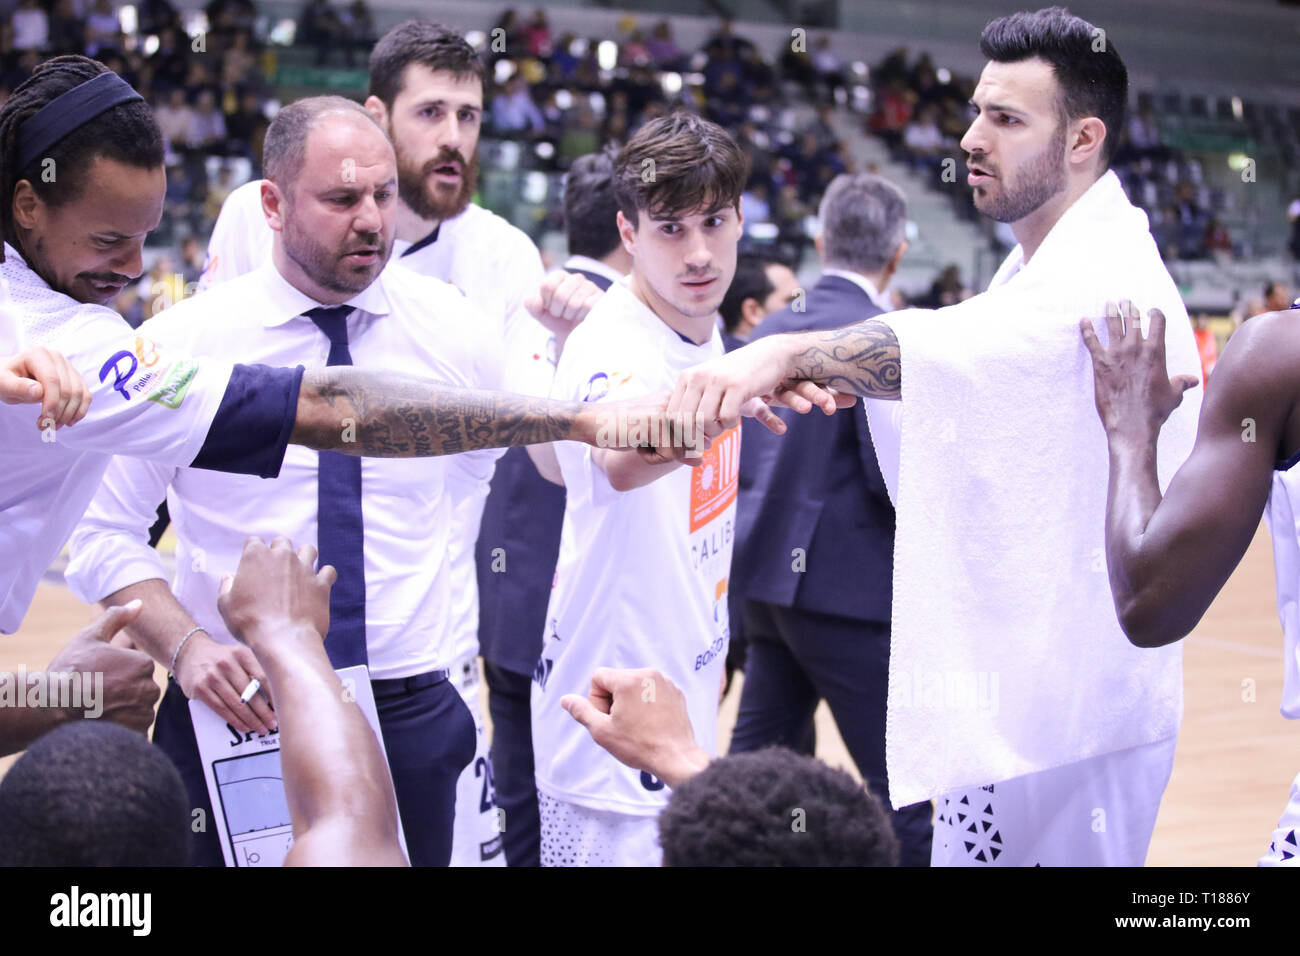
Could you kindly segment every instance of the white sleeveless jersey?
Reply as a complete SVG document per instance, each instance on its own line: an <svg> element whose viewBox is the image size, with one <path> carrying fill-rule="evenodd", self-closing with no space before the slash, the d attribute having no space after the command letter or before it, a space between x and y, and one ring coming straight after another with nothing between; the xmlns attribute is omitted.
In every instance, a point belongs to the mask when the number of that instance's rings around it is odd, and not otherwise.
<svg viewBox="0 0 1300 956"><path fill-rule="evenodd" d="M524 309L524 301L538 290L545 275L539 252L527 235L504 219L472 203L458 217L442 222L431 236L415 243L395 239L391 262L454 285L494 324L504 348L504 362L499 375L473 382L473 387L545 396L549 391L554 368L549 333ZM448 459L447 490L453 501L452 527L448 545L452 600L451 621L453 659L478 652L478 602L474 552L490 480L503 448L463 453ZM210 237L206 265L198 286L200 291L254 269L270 258L274 237L261 209L261 179L240 186L227 197Z"/></svg>
<svg viewBox="0 0 1300 956"><path fill-rule="evenodd" d="M716 749L717 708L728 642L727 586L731 559L738 478L739 431L734 430L715 442L699 468L678 467L645 487L618 493L592 459L593 448L576 442L556 443L557 457L565 480L567 501L558 563L532 695L534 754L538 789L556 799L594 809L645 816L657 815L670 794L661 780L623 765L592 741L586 730L560 707L559 698L568 693L587 695L596 668L658 668L683 691L698 744L711 753ZM555 398L574 401L620 400L672 388L682 370L724 354L717 330L704 346L686 342L619 282L610 288L568 340L556 374Z"/></svg>
<svg viewBox="0 0 1300 956"><path fill-rule="evenodd" d="M1278 611L1284 635L1284 680L1281 708L1282 715L1290 719L1300 719L1300 456L1295 456L1273 473L1273 484L1265 514L1272 539L1276 573Z"/></svg>

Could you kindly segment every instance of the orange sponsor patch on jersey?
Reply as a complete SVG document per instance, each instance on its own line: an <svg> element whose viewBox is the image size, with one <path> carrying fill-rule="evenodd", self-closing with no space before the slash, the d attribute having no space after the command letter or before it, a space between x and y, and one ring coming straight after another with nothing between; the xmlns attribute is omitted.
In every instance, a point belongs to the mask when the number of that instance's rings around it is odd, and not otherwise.
<svg viewBox="0 0 1300 956"><path fill-rule="evenodd" d="M690 532L695 532L708 523L737 499L738 485L740 433L739 428L733 428L721 435L703 455L702 463L691 471Z"/></svg>

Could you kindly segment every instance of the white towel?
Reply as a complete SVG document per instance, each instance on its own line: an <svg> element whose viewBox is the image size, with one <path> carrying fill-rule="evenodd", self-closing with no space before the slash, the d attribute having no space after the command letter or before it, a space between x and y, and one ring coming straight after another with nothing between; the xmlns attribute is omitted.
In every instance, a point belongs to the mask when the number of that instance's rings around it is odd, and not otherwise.
<svg viewBox="0 0 1300 956"><path fill-rule="evenodd" d="M1182 713L1181 644L1155 650L1133 648L1117 623L1106 571L1103 533L1109 462L1105 435L1095 409L1092 365L1078 331L1080 317L1102 315L1106 300L1131 299L1142 312L1158 306L1168 318L1166 337L1169 372L1199 374L1198 354L1185 308L1151 238L1145 214L1129 203L1116 176L1108 172L1064 214L1026 266L1017 247L985 293L939 311L908 310L880 317L893 327L900 343L902 370L901 417L896 403L867 403L888 472L889 419L902 417L897 476L887 475L898 505L886 750L892 804L900 807L962 788L981 786L1177 735ZM1190 390L1159 436L1158 472L1163 489L1192 449L1202 389Z"/></svg>

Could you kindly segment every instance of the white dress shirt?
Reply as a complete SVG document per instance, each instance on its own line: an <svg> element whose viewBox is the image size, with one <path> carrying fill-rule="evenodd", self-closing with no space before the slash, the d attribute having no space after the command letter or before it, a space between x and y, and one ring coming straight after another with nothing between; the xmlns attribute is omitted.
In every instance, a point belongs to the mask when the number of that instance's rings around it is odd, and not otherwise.
<svg viewBox="0 0 1300 956"><path fill-rule="evenodd" d="M477 307L497 350L504 354L505 368L495 383L475 382L476 387L494 388L547 397L554 372L554 347L549 334L524 307L525 300L540 289L545 273L539 252L527 235L504 219L472 203L460 215L442 222L431 235L416 243L396 239L390 269L395 266L454 285ZM492 449L456 455L447 462L447 484L454 499L451 535L446 550L452 576L450 620L456 659L478 653L478 600L474 556L483 510L496 462L505 449ZM199 285L201 291L247 273L269 259L273 236L261 208L260 179L240 186L225 201L209 242L207 261Z"/></svg>
<svg viewBox="0 0 1300 956"><path fill-rule="evenodd" d="M318 453L299 446L289 447L279 479L267 480L117 459L70 543L69 585L81 599L92 602L135 582L165 576L160 559L145 539L165 490L178 541L174 593L194 618L218 641L232 641L217 612L216 600L222 575L235 572L245 539L285 535L297 544L317 542ZM451 593L446 554L450 546L452 501L444 486L450 458L388 459L364 458L362 468L367 647L372 678L404 677L449 665L451 654L447 632ZM463 387L495 387L500 379L500 350L477 308L450 285L389 266L374 283L347 303L356 309L348 318L349 348L355 365L420 376ZM145 324L140 330L159 342L182 343L195 353L277 365L326 366L329 340L303 312L320 305L288 283L271 264L179 303Z"/></svg>

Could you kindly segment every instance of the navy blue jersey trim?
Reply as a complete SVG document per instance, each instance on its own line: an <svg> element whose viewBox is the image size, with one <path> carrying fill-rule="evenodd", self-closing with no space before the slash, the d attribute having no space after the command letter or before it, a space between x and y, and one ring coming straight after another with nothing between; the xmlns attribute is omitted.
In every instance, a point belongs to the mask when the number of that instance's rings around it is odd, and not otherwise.
<svg viewBox="0 0 1300 956"><path fill-rule="evenodd" d="M235 364L231 378L203 445L190 467L236 474L258 475L263 478L278 477L296 420L298 399L305 367L279 368L262 365Z"/></svg>
<svg viewBox="0 0 1300 956"><path fill-rule="evenodd" d="M1288 471L1295 465L1300 462L1300 451L1298 451L1284 461L1279 461L1275 463L1275 470L1280 471Z"/></svg>
<svg viewBox="0 0 1300 956"><path fill-rule="evenodd" d="M429 245L437 241L442 223L439 223L430 234L414 243L402 253L402 257L412 254Z"/></svg>

